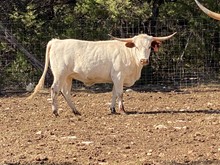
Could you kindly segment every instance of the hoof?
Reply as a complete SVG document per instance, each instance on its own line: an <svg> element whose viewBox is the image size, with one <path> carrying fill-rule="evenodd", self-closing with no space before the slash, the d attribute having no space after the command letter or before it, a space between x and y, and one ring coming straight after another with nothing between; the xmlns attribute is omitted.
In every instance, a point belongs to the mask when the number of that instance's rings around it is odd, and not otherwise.
<svg viewBox="0 0 220 165"><path fill-rule="evenodd" d="M74 115L82 116L81 115L81 113L77 111L73 111Z"/></svg>
<svg viewBox="0 0 220 165"><path fill-rule="evenodd" d="M111 110L111 114L116 114L116 111L114 107L109 109Z"/></svg>
<svg viewBox="0 0 220 165"><path fill-rule="evenodd" d="M120 112L118 113L123 114L127 114L127 112L125 110L123 105L120 107L119 108Z"/></svg>
<svg viewBox="0 0 220 165"><path fill-rule="evenodd" d="M56 111L52 113L55 115L53 116L58 117L59 115L57 111Z"/></svg>

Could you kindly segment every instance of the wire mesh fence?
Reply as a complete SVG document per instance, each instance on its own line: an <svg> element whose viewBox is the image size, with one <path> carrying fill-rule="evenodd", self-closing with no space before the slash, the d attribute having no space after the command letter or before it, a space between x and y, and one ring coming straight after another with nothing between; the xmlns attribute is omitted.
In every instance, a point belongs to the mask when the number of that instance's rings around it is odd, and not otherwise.
<svg viewBox="0 0 220 165"><path fill-rule="evenodd" d="M46 31L40 36L31 32L35 29L22 29L18 25L9 23L1 25L0 32L0 90L5 91L9 89L15 90L20 89L25 89L29 83L37 83L41 75L42 71L40 68L44 66L44 55L47 42L52 38L73 38L87 40L103 40L110 39L108 33L118 37L132 37L137 34L144 33L157 36L165 36L177 31L177 34L170 40L163 42L161 47L159 53L152 52L150 58L150 64L143 68L141 79L135 83L135 87L142 87L148 85L155 85L170 86L185 87L207 83L218 83L219 79L220 51L220 27L216 21L206 22L204 20L197 18L193 18L194 21L177 19L173 20L174 19L158 20L152 27L152 22L145 22L138 20L130 22L122 21L124 22L99 22L95 24L81 20L71 26L72 32L59 27L59 25L50 25L50 30ZM48 75L46 81L46 85L49 87L53 79L52 75ZM76 81L74 87L82 87L82 83Z"/></svg>

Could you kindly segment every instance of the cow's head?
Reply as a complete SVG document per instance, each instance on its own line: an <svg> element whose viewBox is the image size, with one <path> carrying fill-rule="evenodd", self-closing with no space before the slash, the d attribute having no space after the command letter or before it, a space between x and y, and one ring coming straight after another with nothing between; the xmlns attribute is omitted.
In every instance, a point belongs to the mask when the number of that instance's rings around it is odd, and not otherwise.
<svg viewBox="0 0 220 165"><path fill-rule="evenodd" d="M212 18L217 19L215 20L220 20L220 14L213 12L206 8L196 0L195 1L201 10L205 13Z"/></svg>
<svg viewBox="0 0 220 165"><path fill-rule="evenodd" d="M111 36L114 39L120 41L125 42L125 46L129 48L134 48L135 54L136 55L138 60L139 60L140 64L145 65L147 65L149 62L149 58L151 50L152 49L156 52L157 52L162 41L169 39L175 35L177 33L173 33L173 34L168 36L162 37L156 37L150 36L146 34L142 34L135 36L132 38L118 38Z"/></svg>

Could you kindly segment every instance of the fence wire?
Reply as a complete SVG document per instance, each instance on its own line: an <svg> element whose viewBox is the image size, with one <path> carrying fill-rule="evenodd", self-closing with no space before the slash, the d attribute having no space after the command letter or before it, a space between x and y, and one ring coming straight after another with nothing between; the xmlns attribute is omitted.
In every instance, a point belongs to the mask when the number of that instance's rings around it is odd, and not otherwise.
<svg viewBox="0 0 220 165"><path fill-rule="evenodd" d="M37 83L43 71L39 69L36 62L31 63L27 53L35 59L39 60L40 64L38 64L44 66L44 58L46 43L52 38L72 38L88 40L102 40L109 39L107 34L110 33L117 37L133 37L133 36L141 33L145 33L156 36L163 36L172 34L174 32L178 33L170 40L163 42L161 47L159 53L151 53L149 66L143 67L141 79L135 83L134 87L141 87L149 85L156 85L182 87L187 87L207 83L219 83L220 47L220 28L216 21L206 22L197 18L193 18L198 23L192 26L192 22L180 19L176 20L169 19L165 20L159 20L154 27L150 26L148 21L148 23L135 20L132 22L111 22L103 24L93 24L80 20L81 24L73 24L72 27L75 31L70 33L61 28L61 30L58 25L52 25L53 32L46 32L42 37L34 36L34 32L31 40L27 40L26 36L31 34L18 35L23 32L19 26L15 24L2 24L0 31L0 90L3 91L20 89L25 90L29 83ZM52 76L48 74L46 81L46 86L49 86L53 80ZM82 87L82 83L74 80L74 87ZM10 42L12 35L16 41Z"/></svg>

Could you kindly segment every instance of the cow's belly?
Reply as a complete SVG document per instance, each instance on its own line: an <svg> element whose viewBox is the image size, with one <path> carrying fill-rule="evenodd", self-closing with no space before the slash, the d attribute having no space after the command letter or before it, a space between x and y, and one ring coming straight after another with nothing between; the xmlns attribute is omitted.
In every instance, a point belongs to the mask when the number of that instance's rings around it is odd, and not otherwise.
<svg viewBox="0 0 220 165"><path fill-rule="evenodd" d="M112 80L108 77L98 77L100 76L92 77L84 77L81 75L77 75L73 77L75 78L74 79L78 80L82 82L87 86L91 86L95 84L102 83L112 83Z"/></svg>
<svg viewBox="0 0 220 165"><path fill-rule="evenodd" d="M129 74L129 75L125 77L124 82L124 84L122 84L126 87L129 87L133 85L134 85L134 84L140 77L141 76L140 73L135 73L137 74Z"/></svg>
<svg viewBox="0 0 220 165"><path fill-rule="evenodd" d="M128 87L129 87L133 85L135 85L133 84L137 81L135 80L130 78L130 79L125 80L127 79L125 79L123 86Z"/></svg>
<svg viewBox="0 0 220 165"><path fill-rule="evenodd" d="M83 70L76 72L76 71L72 74L72 78L76 80L78 80L82 82L87 86L90 86L94 84L101 83L110 83L112 82L110 74L110 72L107 68L103 69L105 68L100 68L98 69L87 70Z"/></svg>

